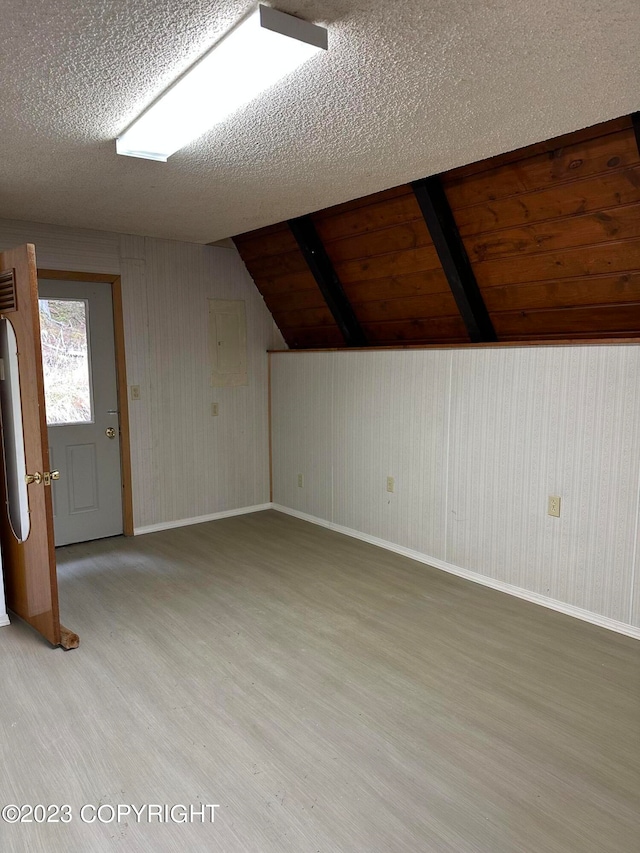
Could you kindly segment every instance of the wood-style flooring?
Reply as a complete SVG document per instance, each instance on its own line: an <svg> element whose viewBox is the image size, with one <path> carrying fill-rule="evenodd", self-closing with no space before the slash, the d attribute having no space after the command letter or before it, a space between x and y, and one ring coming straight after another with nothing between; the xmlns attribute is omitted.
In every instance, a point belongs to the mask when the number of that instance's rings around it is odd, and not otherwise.
<svg viewBox="0 0 640 853"><path fill-rule="evenodd" d="M71 804L71 824L0 824L0 850L57 853L104 851L275 853L636 853L640 848L640 644L634 640L446 574L375 547L270 511L128 539L120 538L66 547L58 551L62 621L82 637L78 651L53 650L19 620L0 630L0 803ZM219 804L214 824L81 823L81 805L118 804Z"/></svg>

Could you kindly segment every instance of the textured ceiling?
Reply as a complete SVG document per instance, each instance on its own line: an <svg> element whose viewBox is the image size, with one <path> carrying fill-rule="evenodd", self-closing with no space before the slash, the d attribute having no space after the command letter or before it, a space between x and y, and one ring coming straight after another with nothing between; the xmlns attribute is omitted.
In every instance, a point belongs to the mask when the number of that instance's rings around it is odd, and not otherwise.
<svg viewBox="0 0 640 853"><path fill-rule="evenodd" d="M202 242L218 240L640 109L640 3L636 0L412 0L282 0L273 6L330 27L330 50L164 164L116 156L114 137L163 89L254 4L237 0L221 3L198 0L3 0L0 64L0 207L2 216Z"/></svg>

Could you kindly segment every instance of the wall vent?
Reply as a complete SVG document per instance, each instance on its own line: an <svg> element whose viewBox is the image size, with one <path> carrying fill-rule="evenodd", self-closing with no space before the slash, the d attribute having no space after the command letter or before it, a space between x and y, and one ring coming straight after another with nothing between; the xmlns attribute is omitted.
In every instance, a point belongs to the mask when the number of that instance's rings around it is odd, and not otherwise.
<svg viewBox="0 0 640 853"><path fill-rule="evenodd" d="M15 279L15 271L12 269L0 272L0 313L3 313L17 310L16 300Z"/></svg>

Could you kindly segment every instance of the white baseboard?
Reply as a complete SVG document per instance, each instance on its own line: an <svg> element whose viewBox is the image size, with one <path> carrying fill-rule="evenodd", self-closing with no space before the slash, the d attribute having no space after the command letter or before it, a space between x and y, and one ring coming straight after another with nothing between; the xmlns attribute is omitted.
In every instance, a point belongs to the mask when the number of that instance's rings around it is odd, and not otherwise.
<svg viewBox="0 0 640 853"><path fill-rule="evenodd" d="M329 529L383 548L471 581L560 612L636 639L640 639L640 629L630 625L575 606L477 573L429 556L422 553L326 520L321 518L274 503L271 507L275 510Z"/></svg>
<svg viewBox="0 0 640 853"><path fill-rule="evenodd" d="M0 613L0 627L10 625L10 621L8 615L5 613Z"/></svg>
<svg viewBox="0 0 640 853"><path fill-rule="evenodd" d="M202 523L229 517L262 511L272 508L271 502L258 505L238 508L196 517L163 522L151 525L143 526L134 528L134 535L138 535Z"/></svg>

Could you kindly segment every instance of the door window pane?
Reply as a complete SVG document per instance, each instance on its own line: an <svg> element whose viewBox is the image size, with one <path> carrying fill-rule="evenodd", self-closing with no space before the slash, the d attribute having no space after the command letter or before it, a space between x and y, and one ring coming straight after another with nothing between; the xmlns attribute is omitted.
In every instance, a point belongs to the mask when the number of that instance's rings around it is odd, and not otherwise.
<svg viewBox="0 0 640 853"><path fill-rule="evenodd" d="M51 299L39 299L39 307L47 420L47 425L87 423L92 421L87 324L87 306L85 300Z"/></svg>

